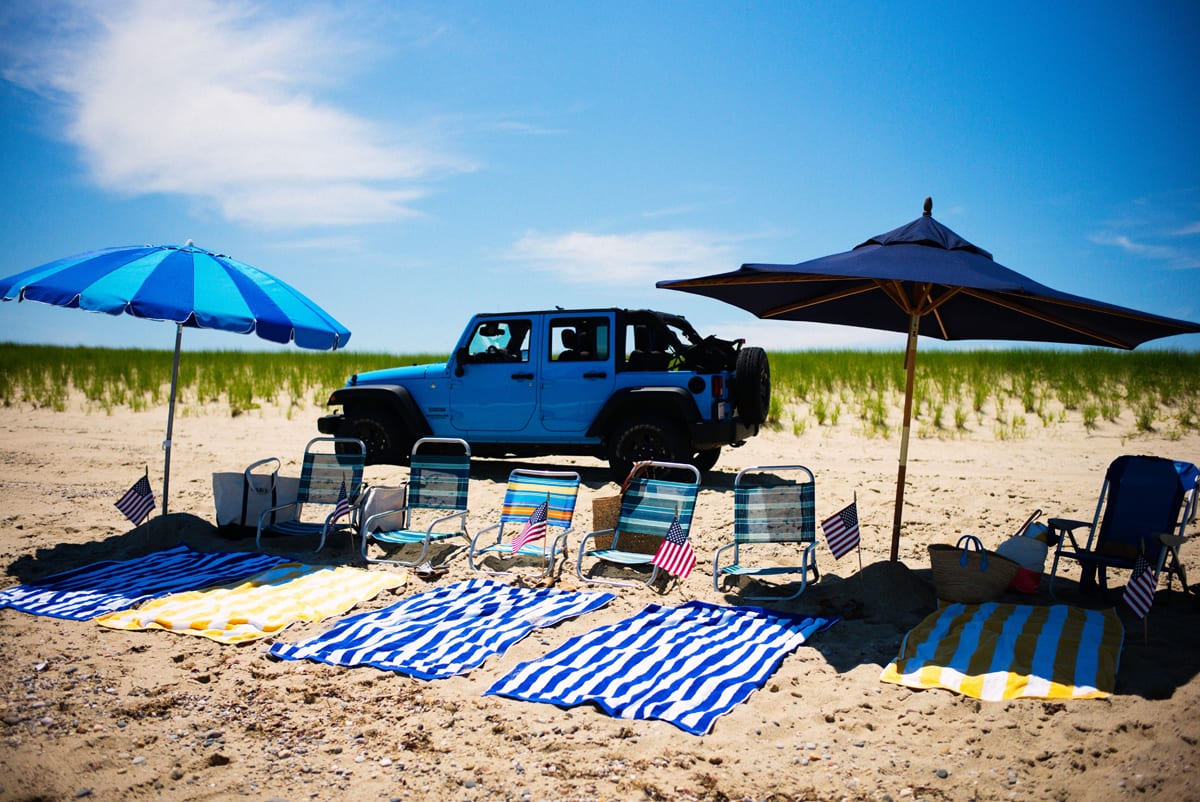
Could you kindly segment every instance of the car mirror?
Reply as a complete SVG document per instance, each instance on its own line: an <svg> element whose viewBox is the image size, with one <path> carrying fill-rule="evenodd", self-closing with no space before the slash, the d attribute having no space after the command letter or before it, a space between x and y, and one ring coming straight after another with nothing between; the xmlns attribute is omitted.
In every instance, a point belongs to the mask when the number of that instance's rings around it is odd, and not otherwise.
<svg viewBox="0 0 1200 802"><path fill-rule="evenodd" d="M456 361L454 372L455 376L460 377L464 375L464 364L469 360L469 353L467 347L461 347L456 351L455 358L455 363Z"/></svg>

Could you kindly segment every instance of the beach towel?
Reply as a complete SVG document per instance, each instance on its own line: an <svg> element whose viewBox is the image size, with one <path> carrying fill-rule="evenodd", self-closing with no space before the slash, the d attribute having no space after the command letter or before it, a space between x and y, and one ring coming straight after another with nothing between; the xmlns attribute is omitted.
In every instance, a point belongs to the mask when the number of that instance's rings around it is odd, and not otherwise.
<svg viewBox="0 0 1200 802"><path fill-rule="evenodd" d="M131 608L144 601L171 593L196 589L210 585L244 578L281 564L285 558L250 552L198 552L184 543L174 547L129 560L97 562L56 574L34 583L18 585L0 592L0 607L10 607L30 614L76 620L85 620L115 611Z"/></svg>
<svg viewBox="0 0 1200 802"><path fill-rule="evenodd" d="M206 637L222 643L242 643L272 636L296 621L319 621L345 612L385 590L404 585L407 573L396 571L371 571L350 567L317 566L290 562L239 581L153 599L137 609L115 612L95 619L101 626L127 630L158 629Z"/></svg>
<svg viewBox="0 0 1200 802"><path fill-rule="evenodd" d="M570 592L544 588L521 588L489 580L472 580L417 594L387 608L348 617L323 634L297 644L275 643L269 652L282 659L308 659L343 666L367 665L428 680L446 678L467 672L483 664L490 657L504 652L534 629L548 627L560 621L599 609L616 598L611 594Z"/></svg>
<svg viewBox="0 0 1200 802"><path fill-rule="evenodd" d="M814 634L830 627L840 619L808 617L748 606L735 607L692 601L676 608L651 604L629 619L577 636L543 657L521 664L484 693L568 707L593 702L614 717L628 719L661 719L697 736L708 732L718 717L749 697L772 674L783 659Z"/></svg>
<svg viewBox="0 0 1200 802"><path fill-rule="evenodd" d="M883 670L881 680L916 688L945 688L975 698L994 701L1013 698L1078 699L1106 697L1113 693L1124 632L1115 610L1088 610L1063 605L1041 606L989 603L979 605L949 604L931 614L906 635L897 658Z"/></svg>

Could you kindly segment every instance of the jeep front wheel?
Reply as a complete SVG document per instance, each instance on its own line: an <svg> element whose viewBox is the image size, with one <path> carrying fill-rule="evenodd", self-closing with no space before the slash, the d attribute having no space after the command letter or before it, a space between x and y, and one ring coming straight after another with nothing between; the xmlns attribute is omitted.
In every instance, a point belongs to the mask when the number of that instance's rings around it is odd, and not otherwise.
<svg viewBox="0 0 1200 802"><path fill-rule="evenodd" d="M411 448L411 438L407 438L398 425L390 421L375 408L370 407L347 411L342 431L344 436L355 437L363 441L366 446L366 464L406 464Z"/></svg>
<svg viewBox="0 0 1200 802"><path fill-rule="evenodd" d="M655 417L632 419L618 424L611 432L609 438L609 462L614 481L623 483L635 462L649 460L672 462L686 462L691 453L678 426L667 420Z"/></svg>

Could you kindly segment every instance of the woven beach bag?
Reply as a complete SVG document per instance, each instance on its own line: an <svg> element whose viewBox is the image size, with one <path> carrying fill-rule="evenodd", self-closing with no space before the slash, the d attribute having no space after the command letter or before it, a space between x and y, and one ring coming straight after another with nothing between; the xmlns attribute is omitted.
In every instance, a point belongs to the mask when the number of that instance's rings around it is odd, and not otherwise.
<svg viewBox="0 0 1200 802"><path fill-rule="evenodd" d="M934 584L937 597L945 601L970 604L976 604L994 600L1004 592L1017 574L1019 564L994 552L986 551L977 537L970 535L963 535L955 546L947 544L935 544L928 546Z"/></svg>

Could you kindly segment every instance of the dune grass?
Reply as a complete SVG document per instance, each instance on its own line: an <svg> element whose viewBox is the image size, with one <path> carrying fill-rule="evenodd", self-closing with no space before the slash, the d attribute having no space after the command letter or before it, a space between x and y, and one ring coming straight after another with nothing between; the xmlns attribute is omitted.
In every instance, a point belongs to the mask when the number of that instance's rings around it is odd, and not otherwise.
<svg viewBox="0 0 1200 802"><path fill-rule="evenodd" d="M991 428L997 438L1019 438L1036 426L1058 426L1071 418L1087 429L1128 416L1135 431L1182 432L1200 427L1200 353L1164 350L1126 352L1102 350L1069 351L1015 349L980 351L931 351L918 354L914 393L914 432L919 436L951 436L971 428ZM401 355L283 349L270 352L215 351L185 352L181 359L177 407L185 415L190 408L224 403L233 416L267 404L291 407L325 403L329 393L354 373L394 366L444 360L445 355ZM833 426L852 419L867 435L889 436L898 425L905 380L902 355L890 352L814 351L769 354L774 388L768 423L800 433L812 427ZM0 348L0 402L64 410L73 394L81 394L89 408L109 412L117 408L146 409L166 402L173 355L168 351L2 344Z"/></svg>

